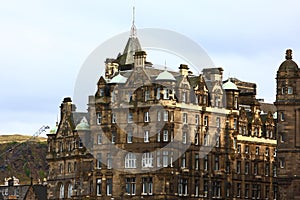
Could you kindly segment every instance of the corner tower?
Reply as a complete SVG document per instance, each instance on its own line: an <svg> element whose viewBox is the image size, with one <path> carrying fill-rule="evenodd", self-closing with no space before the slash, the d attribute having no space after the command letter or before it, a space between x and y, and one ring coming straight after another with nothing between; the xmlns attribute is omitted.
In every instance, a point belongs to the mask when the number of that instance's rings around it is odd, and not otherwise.
<svg viewBox="0 0 300 200"><path fill-rule="evenodd" d="M276 100L275 104L277 108L278 119L277 136L278 178L279 199L300 199L300 123L300 74L298 66L292 59L292 50L289 48L286 52L286 59L280 66L277 72L277 78L276 76L277 83Z"/></svg>

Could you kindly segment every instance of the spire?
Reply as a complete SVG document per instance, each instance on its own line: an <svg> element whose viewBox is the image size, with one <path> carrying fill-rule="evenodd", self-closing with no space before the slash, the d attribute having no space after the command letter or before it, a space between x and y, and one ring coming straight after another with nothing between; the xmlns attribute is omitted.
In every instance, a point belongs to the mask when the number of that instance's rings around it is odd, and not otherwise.
<svg viewBox="0 0 300 200"><path fill-rule="evenodd" d="M131 30L130 37L136 37L137 33L135 23L135 1L133 0L133 12L132 25Z"/></svg>

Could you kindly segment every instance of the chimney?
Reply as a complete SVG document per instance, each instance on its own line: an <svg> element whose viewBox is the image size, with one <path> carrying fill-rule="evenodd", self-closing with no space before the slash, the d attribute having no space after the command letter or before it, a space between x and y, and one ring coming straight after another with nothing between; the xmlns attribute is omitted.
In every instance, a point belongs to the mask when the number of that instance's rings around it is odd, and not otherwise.
<svg viewBox="0 0 300 200"><path fill-rule="evenodd" d="M137 51L136 53L135 51L134 58L134 67L136 68L140 68L138 67L144 68L146 60L146 57L147 55L145 51Z"/></svg>
<svg viewBox="0 0 300 200"><path fill-rule="evenodd" d="M184 64L180 64L179 70L180 68L180 74L184 76L188 76L189 74L189 70L188 65Z"/></svg>

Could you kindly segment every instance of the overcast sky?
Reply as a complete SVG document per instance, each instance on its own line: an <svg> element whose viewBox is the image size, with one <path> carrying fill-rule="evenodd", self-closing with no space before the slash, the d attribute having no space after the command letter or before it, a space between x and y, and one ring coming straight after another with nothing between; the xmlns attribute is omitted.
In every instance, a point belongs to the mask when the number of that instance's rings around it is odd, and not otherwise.
<svg viewBox="0 0 300 200"><path fill-rule="evenodd" d="M18 1L12 0L8 1L0 0L0 65L1 69L0 78L0 134L14 133L33 134L43 125L53 126L59 113L59 106L64 97L73 95L74 86L77 76L82 65L91 52L104 42L114 36L129 30L131 26L132 12L132 0L110 0L106 1L92 0L86 1L70 0L32 1L34 0ZM216 65L224 68L224 78L230 76L246 81L258 83L258 97L270 102L275 101L275 75L280 64L284 59L286 48L292 48L295 62L300 61L300 14L299 10L300 1L294 0L243 0L186 0L136 0L136 28L156 28L172 30L182 34L197 42L207 53Z"/></svg>

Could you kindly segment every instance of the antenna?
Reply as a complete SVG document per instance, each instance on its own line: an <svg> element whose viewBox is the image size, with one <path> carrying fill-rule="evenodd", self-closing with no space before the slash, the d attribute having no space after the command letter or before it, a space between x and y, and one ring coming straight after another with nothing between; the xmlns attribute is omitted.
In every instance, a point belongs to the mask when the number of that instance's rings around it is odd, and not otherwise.
<svg viewBox="0 0 300 200"><path fill-rule="evenodd" d="M133 9L132 24L130 36L132 37L136 37L137 31L136 32L135 21L135 0L133 0Z"/></svg>
<svg viewBox="0 0 300 200"><path fill-rule="evenodd" d="M167 61L165 59L165 67L164 67L166 71L167 69Z"/></svg>

